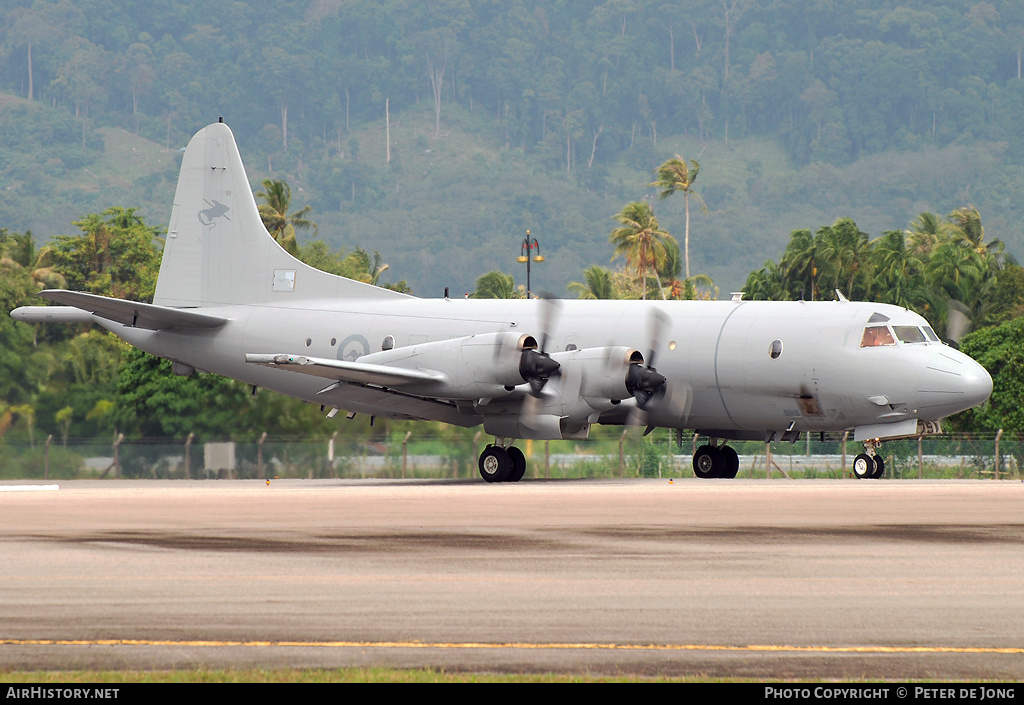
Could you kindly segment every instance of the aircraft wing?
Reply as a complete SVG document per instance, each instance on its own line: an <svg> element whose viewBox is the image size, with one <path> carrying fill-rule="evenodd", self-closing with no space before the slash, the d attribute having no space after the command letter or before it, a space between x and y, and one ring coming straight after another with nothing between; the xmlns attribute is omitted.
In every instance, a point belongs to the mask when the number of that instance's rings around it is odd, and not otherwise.
<svg viewBox="0 0 1024 705"><path fill-rule="evenodd" d="M475 415L462 413L455 403L400 391L403 386L419 386L444 383L448 378L444 373L431 370L401 368L387 365L353 362L288 354L260 354L248 353L245 357L247 363L286 370L335 381L318 393L318 397L324 404L372 415L401 419L435 420L466 427L478 425L481 419Z"/></svg>
<svg viewBox="0 0 1024 705"><path fill-rule="evenodd" d="M289 370L333 380L365 385L374 385L382 387L399 387L403 385L417 384L442 383L447 378L443 373L430 370L407 369L385 365L354 362L287 354L251 354L246 354L246 362Z"/></svg>
<svg viewBox="0 0 1024 705"><path fill-rule="evenodd" d="M87 293L62 290L45 290L38 293L42 297L90 313L101 318L114 321L128 326L152 330L176 328L214 328L224 325L228 319L187 310L111 298ZM22 307L13 312L20 314L14 318L31 322L39 317L35 314L43 315L48 307Z"/></svg>

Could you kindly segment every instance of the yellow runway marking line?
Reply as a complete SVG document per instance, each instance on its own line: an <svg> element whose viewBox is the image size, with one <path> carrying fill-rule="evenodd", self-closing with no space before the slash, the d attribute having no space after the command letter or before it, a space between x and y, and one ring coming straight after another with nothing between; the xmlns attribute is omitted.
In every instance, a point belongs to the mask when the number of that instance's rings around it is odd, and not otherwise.
<svg viewBox="0 0 1024 705"><path fill-rule="evenodd" d="M1024 654L1024 647L967 647L933 646L902 647L892 646L804 646L782 645L740 645L659 644L575 643L520 643L385 641L272 641L162 640L111 639L89 640L35 639L0 639L0 646L157 646L190 647L289 647L312 648L399 648L577 650L700 651L827 653L898 654L925 653Z"/></svg>

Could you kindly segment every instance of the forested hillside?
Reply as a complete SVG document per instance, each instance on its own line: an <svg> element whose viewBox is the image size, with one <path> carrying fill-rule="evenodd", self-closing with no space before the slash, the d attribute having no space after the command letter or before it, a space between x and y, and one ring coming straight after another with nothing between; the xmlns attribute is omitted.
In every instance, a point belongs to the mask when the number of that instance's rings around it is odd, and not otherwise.
<svg viewBox="0 0 1024 705"><path fill-rule="evenodd" d="M290 181L298 203L311 205L321 236L337 247L376 249L414 292L434 296L445 284L468 292L476 275L497 267L521 277L512 258L527 227L541 240L549 261L534 274L543 287L560 291L588 265L609 263L611 218L626 202L653 196L652 170L675 153L702 163L699 191L709 210L694 212L692 262L725 290L740 286L749 272L781 254L790 232L851 217L871 235L906 227L921 211L947 213L970 202L1013 255L1024 246L1020 192L1024 186L1024 134L1016 127L1024 108L1024 5L1014 0L847 0L556 1L520 0L319 0L192 3L173 0L12 0L1 9L0 77L0 225L44 239L72 231L69 221L114 205L139 208L151 223L164 222L172 195L177 152L196 129L222 115L235 131L255 185L268 176ZM683 231L682 205L671 199L655 206L663 226L675 235Z"/></svg>
<svg viewBox="0 0 1024 705"><path fill-rule="evenodd" d="M1022 388L1015 351L1024 299L1024 270L1011 264L1024 250L1024 133L1017 127L1024 110L1024 5L1017 0L769 0L555 0L307 0L192 3L181 0L9 0L0 7L0 294L4 311L33 301L40 287L66 287L143 300L151 296L182 149L193 132L222 115L235 132L265 219L285 247L322 269L420 294L521 295L525 267L515 261L528 228L546 259L533 268L532 290L583 297L709 296L744 287L753 298L824 298L843 287L850 296L902 304L924 313L944 338L985 359L997 386L992 403L952 423L965 431L1024 430L1012 404ZM176 378L159 362L94 329L19 324L0 314L0 443L32 441L36 432L59 436L255 438L269 425L289 436L400 432L325 421L315 407L272 395L257 401L245 386L212 375ZM658 242L646 260L630 228L641 219ZM674 178L690 193L690 279L685 278L685 203Z"/></svg>

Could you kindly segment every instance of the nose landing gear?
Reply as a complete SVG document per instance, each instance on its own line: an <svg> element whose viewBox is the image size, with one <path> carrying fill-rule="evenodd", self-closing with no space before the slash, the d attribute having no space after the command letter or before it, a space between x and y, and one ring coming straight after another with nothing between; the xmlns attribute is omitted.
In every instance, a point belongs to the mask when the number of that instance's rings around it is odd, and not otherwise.
<svg viewBox="0 0 1024 705"><path fill-rule="evenodd" d="M878 479L883 476L885 467L883 457L877 454L877 450L881 445L880 441L876 439L870 439L864 441L865 452L856 456L853 463L853 470L854 476L858 479Z"/></svg>

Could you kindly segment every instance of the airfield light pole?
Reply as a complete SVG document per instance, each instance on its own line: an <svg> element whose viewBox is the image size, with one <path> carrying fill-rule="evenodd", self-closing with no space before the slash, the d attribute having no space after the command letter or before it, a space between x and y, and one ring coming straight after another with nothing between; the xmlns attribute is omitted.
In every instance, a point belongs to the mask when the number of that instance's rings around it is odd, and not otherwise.
<svg viewBox="0 0 1024 705"><path fill-rule="evenodd" d="M527 282L526 287L527 299L532 298L531 293L530 279L531 267L531 261L539 263L543 262L544 258L540 253L539 243L535 237L531 239L529 230L527 230L526 235L521 244L521 251L517 261L526 264L527 272ZM533 250L537 251L535 255L531 255Z"/></svg>

